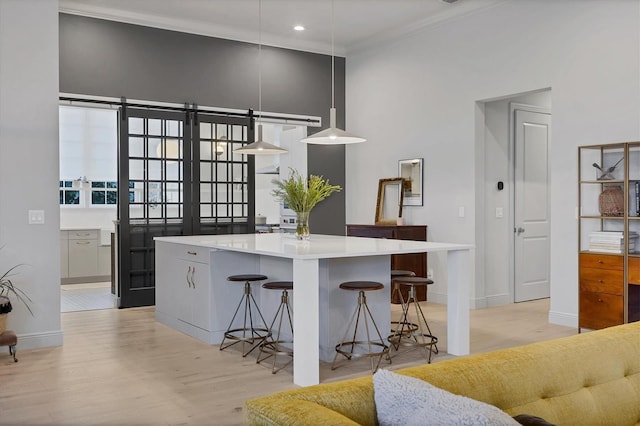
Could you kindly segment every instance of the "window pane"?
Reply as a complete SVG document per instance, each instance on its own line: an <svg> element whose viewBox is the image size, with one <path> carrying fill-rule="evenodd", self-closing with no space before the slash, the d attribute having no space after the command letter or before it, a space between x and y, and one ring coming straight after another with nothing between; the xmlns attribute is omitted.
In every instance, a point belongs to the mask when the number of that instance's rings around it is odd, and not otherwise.
<svg viewBox="0 0 640 426"><path fill-rule="evenodd" d="M70 205L76 205L80 204L80 195L79 191L75 190L67 190L69 191L65 191L65 204Z"/></svg>
<svg viewBox="0 0 640 426"><path fill-rule="evenodd" d="M106 194L106 198L107 204L113 205L117 204L117 192L115 191L108 191Z"/></svg>
<svg viewBox="0 0 640 426"><path fill-rule="evenodd" d="M144 132L143 123L143 119L130 117L129 120L129 133L132 134L143 134Z"/></svg>
<svg viewBox="0 0 640 426"><path fill-rule="evenodd" d="M92 188L104 188L105 186L105 182L92 182L91 185Z"/></svg>
<svg viewBox="0 0 640 426"><path fill-rule="evenodd" d="M129 156L132 157L143 157L144 155L144 142L143 138L129 137Z"/></svg>
<svg viewBox="0 0 640 426"><path fill-rule="evenodd" d="M106 185L107 188L111 188L116 189L117 187L117 182L107 182Z"/></svg>
<svg viewBox="0 0 640 426"><path fill-rule="evenodd" d="M97 205L104 205L105 203L105 192L103 191L91 191L92 195L92 204Z"/></svg>

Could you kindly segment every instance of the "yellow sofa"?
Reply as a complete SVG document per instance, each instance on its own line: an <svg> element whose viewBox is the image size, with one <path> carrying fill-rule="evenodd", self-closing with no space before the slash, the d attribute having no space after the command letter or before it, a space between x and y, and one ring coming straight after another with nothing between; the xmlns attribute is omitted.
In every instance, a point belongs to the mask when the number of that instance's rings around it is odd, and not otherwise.
<svg viewBox="0 0 640 426"><path fill-rule="evenodd" d="M563 338L486 353L447 360L428 365L398 370L394 372L419 378L448 391L494 405L512 416L526 414L540 417L551 423L562 425L640 425L640 322L638 322ZM360 378L289 390L246 401L244 409L245 423L255 425L377 425L372 376Z"/></svg>

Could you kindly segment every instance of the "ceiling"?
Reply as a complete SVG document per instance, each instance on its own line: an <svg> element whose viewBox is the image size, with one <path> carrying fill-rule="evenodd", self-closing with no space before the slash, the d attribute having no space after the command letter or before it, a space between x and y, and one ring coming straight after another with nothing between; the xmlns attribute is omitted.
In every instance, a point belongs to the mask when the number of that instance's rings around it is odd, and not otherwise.
<svg viewBox="0 0 640 426"><path fill-rule="evenodd" d="M332 0L262 0L260 5L259 0L59 0L60 11L74 14L236 40L320 53L331 54ZM350 51L369 46L387 39L391 39L427 26L493 6L506 0L458 0L451 4L441 0L335 0L333 5L334 49L336 55L345 55ZM304 25L306 29L301 32L292 30L295 24Z"/></svg>

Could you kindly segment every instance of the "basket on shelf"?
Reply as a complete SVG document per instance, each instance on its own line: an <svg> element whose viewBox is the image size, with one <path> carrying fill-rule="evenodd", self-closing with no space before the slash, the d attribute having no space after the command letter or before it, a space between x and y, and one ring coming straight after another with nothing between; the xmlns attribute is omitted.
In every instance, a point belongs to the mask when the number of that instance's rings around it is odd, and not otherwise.
<svg viewBox="0 0 640 426"><path fill-rule="evenodd" d="M623 216L624 208L624 192L620 186L614 185L616 186L607 186L599 196L599 211L602 216Z"/></svg>

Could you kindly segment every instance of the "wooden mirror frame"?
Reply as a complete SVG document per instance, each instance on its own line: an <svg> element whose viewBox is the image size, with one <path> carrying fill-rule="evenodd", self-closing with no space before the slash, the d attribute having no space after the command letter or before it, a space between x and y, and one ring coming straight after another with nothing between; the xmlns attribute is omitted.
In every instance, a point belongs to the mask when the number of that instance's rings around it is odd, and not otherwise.
<svg viewBox="0 0 640 426"><path fill-rule="evenodd" d="M404 194L403 188L404 180L403 178L386 178L382 179L379 179L377 201L375 219L374 223L377 225L390 224L398 224L398 219L402 217L403 202ZM397 217L391 218L384 218L383 213L385 202L390 202L389 200L385 200L385 192L387 187L395 184L398 188L399 197L398 204L398 213Z"/></svg>

